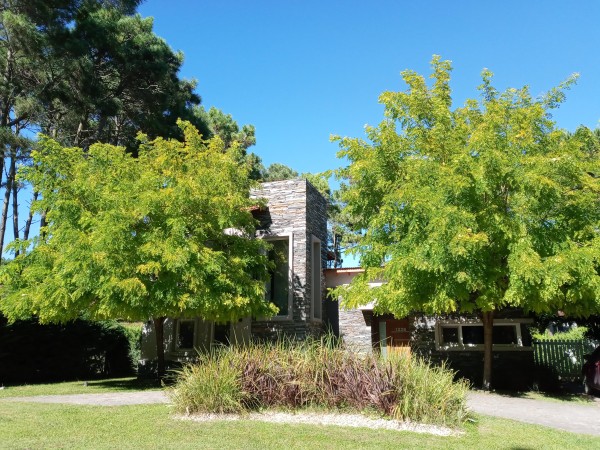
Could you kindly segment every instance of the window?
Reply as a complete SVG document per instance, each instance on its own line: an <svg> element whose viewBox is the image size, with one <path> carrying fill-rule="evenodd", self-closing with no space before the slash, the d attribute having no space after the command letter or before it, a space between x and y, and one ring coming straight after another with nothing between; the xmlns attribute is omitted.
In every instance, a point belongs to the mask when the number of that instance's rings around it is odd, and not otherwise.
<svg viewBox="0 0 600 450"><path fill-rule="evenodd" d="M230 344L230 331L231 325L229 321L225 323L214 323L213 328L213 344L228 345Z"/></svg>
<svg viewBox="0 0 600 450"><path fill-rule="evenodd" d="M266 298L279 308L278 317L289 317L291 312L291 296L292 292L290 288L291 272L290 268L291 254L291 246L289 237L280 238L270 241L272 248L268 254L269 260L274 263L274 268L271 269L266 285Z"/></svg>
<svg viewBox="0 0 600 450"><path fill-rule="evenodd" d="M194 348L195 324L195 320L178 320L177 322L176 345L177 349L181 350Z"/></svg>
<svg viewBox="0 0 600 450"><path fill-rule="evenodd" d="M436 327L436 347L440 350L483 350L484 339L483 324L478 321L474 321L466 323L455 321L440 321ZM514 350L518 349L529 350L531 343L527 330L522 329L522 325L533 322L531 319L499 319L494 321L493 332L493 342L494 350Z"/></svg>
<svg viewBox="0 0 600 450"><path fill-rule="evenodd" d="M322 319L322 299L321 284L322 280L321 251L321 241L317 238L313 236L312 239L312 262L311 267L312 281L311 285L312 303L312 318L316 320Z"/></svg>

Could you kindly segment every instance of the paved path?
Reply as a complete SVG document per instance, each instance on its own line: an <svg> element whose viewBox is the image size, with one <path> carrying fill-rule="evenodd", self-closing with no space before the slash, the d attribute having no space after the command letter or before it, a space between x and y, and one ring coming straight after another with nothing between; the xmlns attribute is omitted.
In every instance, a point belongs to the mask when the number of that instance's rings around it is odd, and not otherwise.
<svg viewBox="0 0 600 450"><path fill-rule="evenodd" d="M547 401L505 396L491 393L471 392L468 397L468 405L471 410L477 413L510 419L578 433L600 436L600 402L596 401L590 404Z"/></svg>
<svg viewBox="0 0 600 450"><path fill-rule="evenodd" d="M162 391L136 391L134 392L121 392L107 393L85 394L61 395L45 395L26 397L11 397L5 398L0 401L25 402L50 403L55 403L85 405L112 406L164 403L169 403L168 396Z"/></svg>
<svg viewBox="0 0 600 450"><path fill-rule="evenodd" d="M600 399L590 404L574 403L527 399L500 395L491 393L471 392L468 397L468 405L471 410L477 413L510 419L578 433L600 436ZM134 392L121 392L98 394L55 395L48 396L18 397L5 398L0 401L54 403L62 403L84 405L115 406L160 403L168 403L169 399L163 391L138 391Z"/></svg>

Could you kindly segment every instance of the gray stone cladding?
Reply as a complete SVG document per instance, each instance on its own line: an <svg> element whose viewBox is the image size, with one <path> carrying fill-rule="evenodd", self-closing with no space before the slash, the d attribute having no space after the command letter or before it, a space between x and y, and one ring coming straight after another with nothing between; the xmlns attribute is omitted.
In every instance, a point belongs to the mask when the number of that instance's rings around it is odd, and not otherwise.
<svg viewBox="0 0 600 450"><path fill-rule="evenodd" d="M372 311L367 310L353 309L349 310L339 309L339 335L342 339L345 346L359 353L372 353L373 349L372 342Z"/></svg>
<svg viewBox="0 0 600 450"><path fill-rule="evenodd" d="M318 270L322 273L326 266L327 238L327 201L305 178L272 182L262 183L259 189L252 193L252 197L265 199L268 208L257 215L263 228L258 231L258 236L267 239L282 236L291 236L293 244L292 273L293 295L291 313L289 317L278 317L267 320L254 319L250 330L253 337L261 339L273 339L280 335L301 339L309 335L319 335L323 330L323 320L311 320L312 306L312 269L311 265L312 235L321 241L321 264ZM324 276L321 276L320 297L323 302L325 290Z"/></svg>

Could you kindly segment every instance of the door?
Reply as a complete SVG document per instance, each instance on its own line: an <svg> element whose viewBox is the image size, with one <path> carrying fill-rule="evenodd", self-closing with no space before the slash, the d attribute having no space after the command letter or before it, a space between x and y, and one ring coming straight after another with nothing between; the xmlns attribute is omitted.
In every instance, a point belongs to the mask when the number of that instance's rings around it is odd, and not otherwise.
<svg viewBox="0 0 600 450"><path fill-rule="evenodd" d="M403 319L385 319L385 336L388 353L399 353L407 355L410 355L410 325L408 317Z"/></svg>

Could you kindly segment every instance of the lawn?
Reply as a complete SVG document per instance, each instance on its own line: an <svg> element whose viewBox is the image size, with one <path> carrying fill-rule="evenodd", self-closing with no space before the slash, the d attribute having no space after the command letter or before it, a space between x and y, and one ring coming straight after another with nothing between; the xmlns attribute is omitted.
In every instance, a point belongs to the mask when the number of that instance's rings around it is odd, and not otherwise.
<svg viewBox="0 0 600 450"><path fill-rule="evenodd" d="M125 378L82 381L74 381L58 383L5 386L4 389L0 389L0 398L42 395L57 395L80 394L101 393L120 392L136 390L160 389L159 385L156 381L150 380L139 380L135 377Z"/></svg>
<svg viewBox="0 0 600 450"><path fill-rule="evenodd" d="M477 422L467 425L462 436L441 437L405 432L301 425L271 424L247 421L202 423L175 420L168 405L150 405L111 407L21 403L0 400L0 448L177 448L288 449L327 449L446 448L514 448L525 449L600 448L600 438L589 437L511 421L476 415Z"/></svg>

